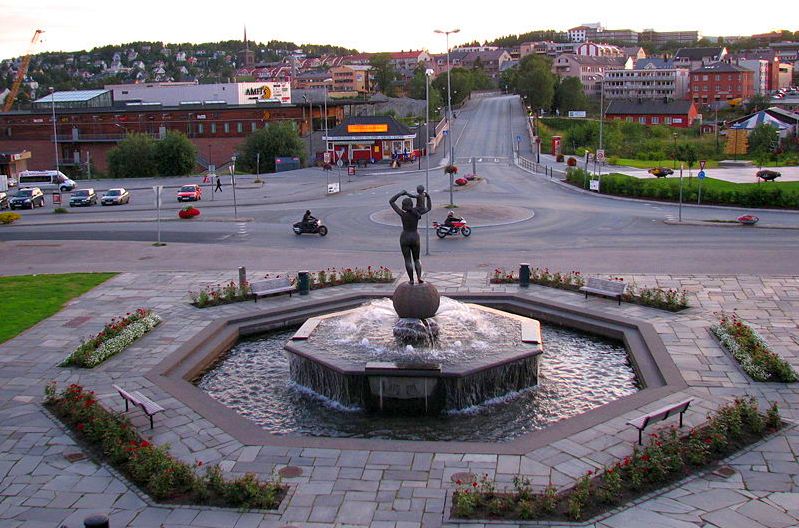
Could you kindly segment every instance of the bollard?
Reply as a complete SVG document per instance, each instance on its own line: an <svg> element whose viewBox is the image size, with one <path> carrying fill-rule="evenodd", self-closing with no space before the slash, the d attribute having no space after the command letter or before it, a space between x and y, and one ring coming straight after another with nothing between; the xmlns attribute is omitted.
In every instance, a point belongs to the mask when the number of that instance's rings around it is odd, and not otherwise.
<svg viewBox="0 0 799 528"><path fill-rule="evenodd" d="M104 515L100 514L96 514L88 517L84 519L84 528L109 528L109 519Z"/></svg>
<svg viewBox="0 0 799 528"><path fill-rule="evenodd" d="M308 295L310 290L310 275L308 271L298 271L298 290L300 295Z"/></svg>
<svg viewBox="0 0 799 528"><path fill-rule="evenodd" d="M247 282L246 275L246 268L242 266L238 268L239 284L240 289L243 289Z"/></svg>
<svg viewBox="0 0 799 528"><path fill-rule="evenodd" d="M529 287L530 283L530 263L521 263L519 273L519 283L520 287L524 287L525 288Z"/></svg>

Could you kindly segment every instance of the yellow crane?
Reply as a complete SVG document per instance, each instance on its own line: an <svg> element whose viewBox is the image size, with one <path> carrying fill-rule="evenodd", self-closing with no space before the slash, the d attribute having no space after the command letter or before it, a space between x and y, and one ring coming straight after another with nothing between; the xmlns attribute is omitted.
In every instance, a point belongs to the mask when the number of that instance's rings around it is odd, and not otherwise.
<svg viewBox="0 0 799 528"><path fill-rule="evenodd" d="M8 112L11 108L18 93L28 69L34 45L35 45L44 31L37 29L34 34L27 51L21 62L20 66L17 72L16 77L10 91L7 95L2 110L4 112Z"/></svg>

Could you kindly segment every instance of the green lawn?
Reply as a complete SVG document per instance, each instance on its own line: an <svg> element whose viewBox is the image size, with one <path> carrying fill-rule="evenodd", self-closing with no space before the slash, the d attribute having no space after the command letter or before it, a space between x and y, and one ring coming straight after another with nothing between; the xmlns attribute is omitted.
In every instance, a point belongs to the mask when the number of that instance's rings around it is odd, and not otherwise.
<svg viewBox="0 0 799 528"><path fill-rule="evenodd" d="M662 167L671 168L675 165L672 159L662 160L644 160L619 158L616 160L618 166L626 166L645 169L656 167ZM705 169L718 168L718 160L706 160ZM695 172L699 170L699 164L698 162L691 168ZM677 161L675 173L679 170L679 163ZM687 176L687 165L684 172Z"/></svg>
<svg viewBox="0 0 799 528"><path fill-rule="evenodd" d="M2 311L0 317L0 344L56 313L70 300L81 295L116 275L115 273L75 273L73 274L13 276L0 277L0 297L2 304Z"/></svg>

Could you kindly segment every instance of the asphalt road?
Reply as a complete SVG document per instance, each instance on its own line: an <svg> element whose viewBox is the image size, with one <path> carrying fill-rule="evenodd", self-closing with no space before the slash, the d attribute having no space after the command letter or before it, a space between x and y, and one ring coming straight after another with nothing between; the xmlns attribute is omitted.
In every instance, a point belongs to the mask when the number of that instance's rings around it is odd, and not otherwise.
<svg viewBox="0 0 799 528"><path fill-rule="evenodd" d="M198 221L177 221L173 188L183 183L199 183L198 177L169 181L160 238L169 244L166 248L150 248L157 234L151 184L164 182L136 181L131 205L110 208L97 206L65 215L53 215L51 208L25 212L22 223L0 227L0 265L7 273L44 271L57 265L52 259L58 254L62 270L101 265L101 269L190 269L201 266L213 269L230 269L246 261L270 269L378 264L402 268L398 247L399 228L373 220L384 215L390 196L402 189L412 190L426 178L415 164L398 171L363 169L353 178L342 175L342 194L326 195L326 180L338 181L338 174L312 169L266 176L263 187L245 177L239 179L236 220L230 186L211 200L210 187L197 205L203 211ZM799 256L799 230L719 226L669 225L663 221L678 214L673 204L615 199L579 191L541 175L528 174L512 165L517 136L525 137L525 115L515 95L476 100L459 112L452 131L456 162L464 173L472 172L469 162L473 157L480 181L452 193L460 214L478 210L483 217L470 238L456 237L440 240L431 234L425 268L458 270L531 263L556 269L614 273L711 273L794 274ZM449 200L448 178L440 168L431 169L429 179L434 208L430 219L443 220ZM294 236L290 227L308 207L331 229L328 237ZM725 208L684 207L683 220L729 220L746 211ZM799 213L759 210L761 224L799 228ZM444 144L430 164L435 168L446 161ZM101 190L119 183L99 181L92 184ZM530 147L521 142L521 154L530 156ZM491 225L491 210L503 225ZM186 251L198 256L187 261ZM107 243L133 240L134 244Z"/></svg>

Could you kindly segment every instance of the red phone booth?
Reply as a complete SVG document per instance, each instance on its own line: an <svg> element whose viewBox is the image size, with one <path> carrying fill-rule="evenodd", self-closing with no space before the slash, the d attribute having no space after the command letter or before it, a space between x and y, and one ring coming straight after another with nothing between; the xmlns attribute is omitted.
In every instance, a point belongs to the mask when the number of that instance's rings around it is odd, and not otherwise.
<svg viewBox="0 0 799 528"><path fill-rule="evenodd" d="M561 136L552 136L551 141L551 153L554 157L561 153L560 152L561 142Z"/></svg>

